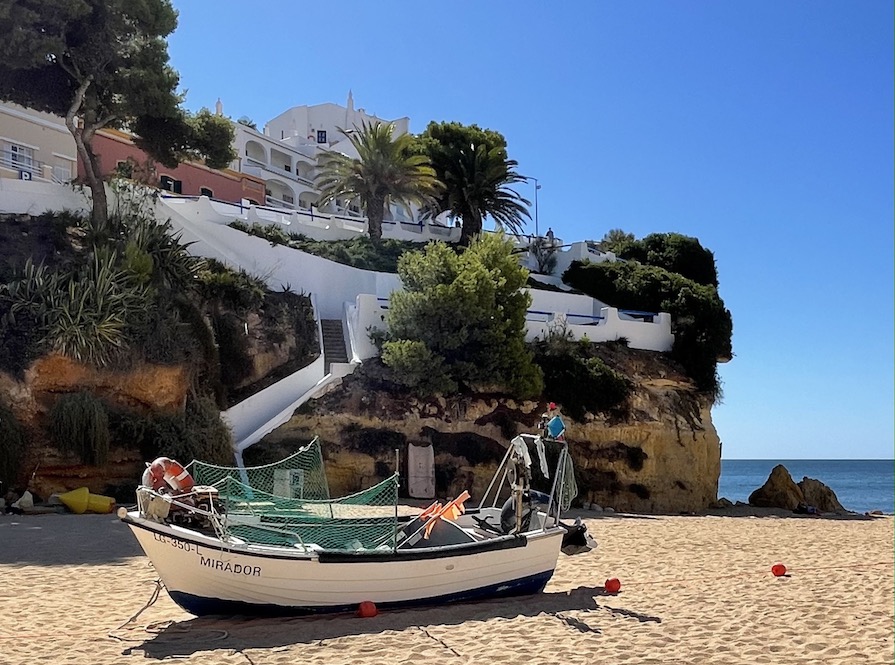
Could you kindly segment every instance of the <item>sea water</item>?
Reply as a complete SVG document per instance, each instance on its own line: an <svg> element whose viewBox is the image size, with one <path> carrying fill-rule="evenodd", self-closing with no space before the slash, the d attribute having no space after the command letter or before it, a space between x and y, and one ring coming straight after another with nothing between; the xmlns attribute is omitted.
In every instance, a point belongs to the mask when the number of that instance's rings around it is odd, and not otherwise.
<svg viewBox="0 0 895 665"><path fill-rule="evenodd" d="M796 483L806 476L821 481L835 492L840 502L846 509L861 513L874 510L880 510L888 514L895 514L895 461L891 460L730 460L722 459L718 496L734 501L746 502L753 491L764 484L775 465L783 463Z"/></svg>

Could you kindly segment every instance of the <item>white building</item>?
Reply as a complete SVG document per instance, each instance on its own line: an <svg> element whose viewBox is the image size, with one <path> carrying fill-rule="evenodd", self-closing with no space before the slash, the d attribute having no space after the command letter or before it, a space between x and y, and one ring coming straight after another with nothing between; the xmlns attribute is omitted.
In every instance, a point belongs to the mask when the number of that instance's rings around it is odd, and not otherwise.
<svg viewBox="0 0 895 665"><path fill-rule="evenodd" d="M47 113L36 111L11 103L1 103L0 108L0 178L8 178L63 183L69 182L76 173L76 151L74 139L66 126L63 118Z"/></svg>
<svg viewBox="0 0 895 665"><path fill-rule="evenodd" d="M354 107L353 94L349 92L347 106L343 107L333 103L315 105L296 106L282 113L266 123L262 132L241 124L236 125L235 148L239 156L232 167L236 170L263 179L266 184L266 199L252 203L290 210L300 210L339 215L355 219L363 219L364 215L356 201L333 201L318 209L319 193L314 184L318 171L318 159L323 151L337 151L357 158L357 153L342 130L349 131L356 127L377 122L394 123L396 136L409 132L409 118L405 117L394 120L386 120ZM404 222L414 221L415 210L409 215L401 206L393 206L386 214L385 221ZM219 102L218 113L222 110Z"/></svg>

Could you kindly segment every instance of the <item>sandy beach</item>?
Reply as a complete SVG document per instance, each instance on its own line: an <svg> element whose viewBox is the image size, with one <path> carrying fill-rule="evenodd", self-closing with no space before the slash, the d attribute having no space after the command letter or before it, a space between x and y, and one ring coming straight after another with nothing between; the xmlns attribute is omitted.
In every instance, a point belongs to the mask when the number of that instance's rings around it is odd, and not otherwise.
<svg viewBox="0 0 895 665"><path fill-rule="evenodd" d="M128 623L149 602L156 588L154 571L127 528L112 516L0 516L0 661L3 665L140 663L172 659L185 663L258 665L425 662L429 665L468 663L756 664L891 664L894 657L893 518L847 520L800 517L612 516L586 520L600 547L586 556L560 557L556 573L543 594L516 599L387 612L366 620L350 615L289 619L195 618L179 609L162 590L157 600ZM609 596L602 587L610 576L622 581L621 593ZM777 561L787 565L788 577L774 578L770 569Z"/></svg>

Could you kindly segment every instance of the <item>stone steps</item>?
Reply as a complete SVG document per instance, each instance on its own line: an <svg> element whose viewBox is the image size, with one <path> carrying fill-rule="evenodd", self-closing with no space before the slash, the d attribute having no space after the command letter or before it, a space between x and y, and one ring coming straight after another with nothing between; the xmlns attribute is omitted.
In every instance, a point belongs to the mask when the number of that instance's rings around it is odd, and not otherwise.
<svg viewBox="0 0 895 665"><path fill-rule="evenodd" d="M337 319L321 319L321 326L323 342L325 369L328 373L331 363L347 363L348 359L343 330L342 321Z"/></svg>

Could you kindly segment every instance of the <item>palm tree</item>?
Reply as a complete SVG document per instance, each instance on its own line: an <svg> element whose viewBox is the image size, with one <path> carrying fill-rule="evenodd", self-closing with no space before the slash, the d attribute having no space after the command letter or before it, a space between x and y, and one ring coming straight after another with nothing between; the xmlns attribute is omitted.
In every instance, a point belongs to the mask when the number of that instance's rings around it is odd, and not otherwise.
<svg viewBox="0 0 895 665"><path fill-rule="evenodd" d="M530 217L527 206L531 203L508 186L527 180L515 171L518 162L507 158L505 148L499 145L491 146L485 143L472 143L458 148L442 146L449 153L440 155L438 173L444 185L445 189L435 206L429 208L426 213L432 217L449 210L451 216L462 220L461 244L468 245L472 238L482 232L484 217L490 216L498 227L519 235L524 225L524 218Z"/></svg>
<svg viewBox="0 0 895 665"><path fill-rule="evenodd" d="M320 172L315 181L321 193L320 205L338 199L358 199L368 218L369 234L372 242L378 244L382 235L382 223L387 207L392 203L408 206L412 204L425 205L432 203L441 186L426 156L410 154L408 148L413 138L407 133L393 139L394 123L376 122L365 124L351 132L341 131L346 135L358 154L356 159L335 151L326 153L320 159Z"/></svg>
<svg viewBox="0 0 895 665"><path fill-rule="evenodd" d="M428 155L437 176L445 186L437 200L423 212L427 217L435 217L445 212L463 222L462 244L466 245L481 232L484 218L490 216L500 228L516 233L521 231L525 217L530 217L527 206L531 204L508 186L516 183L525 182L526 178L515 172L517 161L507 158L506 141L502 135L489 129L482 130L476 125L465 126L455 122L431 122L414 147L415 152Z"/></svg>

